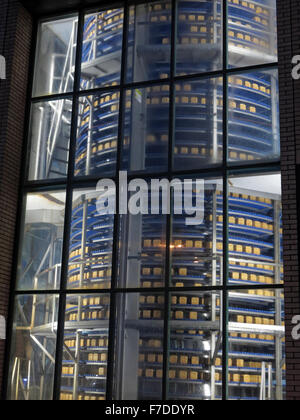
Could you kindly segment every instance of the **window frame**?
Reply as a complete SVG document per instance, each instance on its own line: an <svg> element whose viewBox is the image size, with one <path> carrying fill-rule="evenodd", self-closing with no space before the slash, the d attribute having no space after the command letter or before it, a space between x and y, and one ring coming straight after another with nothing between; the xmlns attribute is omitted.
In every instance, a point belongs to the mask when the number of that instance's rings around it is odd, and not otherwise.
<svg viewBox="0 0 300 420"><path fill-rule="evenodd" d="M95 188L100 176L86 176L78 177L74 175L79 98L92 94L107 92L120 92L120 102L116 174L121 170L121 156L123 132L125 90L154 86L162 83L170 85L170 101L168 170L154 174L156 178L164 177L170 181L177 176L202 175L222 177L223 181L223 266L223 282L222 286L188 287L178 288L170 286L172 263L171 247L172 225L172 215L167 215L165 262L165 287L155 289L155 293L164 295L165 299L163 352L164 356L162 388L162 400L168 400L168 377L170 346L169 340L171 295L180 292L196 291L200 293L216 291L223 295L222 304L222 400L228 400L228 315L229 291L262 290L282 290L284 285L228 285L229 263L228 239L229 235L228 182L231 176L238 174L244 175L280 173L280 159L247 163L236 163L230 162L227 155L228 147L228 78L233 75L258 71L278 69L278 61L271 63L239 68L228 68L228 0L222 0L223 12L223 66L221 70L176 77L177 0L172 0L172 13L170 77L162 80L126 83L126 60L128 37L129 8L133 5L156 2L153 0L130 0L132 1L99 2L99 6L88 7L80 7L71 12L62 12L35 19L31 56L30 81L29 85L23 151L23 160L18 208L18 220L14 247L13 270L10 299L10 308L8 322L8 337L6 355L6 370L4 380L4 399L8 396L9 373L8 368L10 355L15 297L26 295L59 295L58 317L53 396L53 400L60 400L60 388L63 353L65 313L67 295L98 294L109 294L111 298L110 307L108 360L107 371L107 401L112 400L114 392L114 352L116 324L114 315L116 311L117 298L120 293L130 293L149 292L154 289L118 289L118 264L112 264L112 278L111 289L104 289L100 291L96 289L68 289L67 285L69 258L69 250L73 200L72 199L73 190L84 188ZM212 77L223 77L223 161L209 168L186 170L173 170L173 161L174 140L176 83L191 80L206 79ZM56 290L20 290L16 289L18 257L21 241L22 222L24 210L24 198L26 194L50 191L66 191L65 218L60 289ZM72 115L67 177L53 180L31 181L27 179L30 149L29 144L29 117L31 113L31 105L40 102L58 100L72 98ZM107 8L124 7L123 41L120 85L84 90L80 88L84 19L86 13L105 11ZM76 51L74 85L72 92L36 97L32 97L32 92L35 63L35 53L38 43L38 31L39 23L70 15L78 15L77 47ZM119 221L121 215L115 215L114 223L113 255L118 255ZM147 179L151 173L137 173L127 175L129 180L137 177ZM116 182L117 190L117 209L119 196L118 182ZM113 180L117 181L117 176L109 176Z"/></svg>

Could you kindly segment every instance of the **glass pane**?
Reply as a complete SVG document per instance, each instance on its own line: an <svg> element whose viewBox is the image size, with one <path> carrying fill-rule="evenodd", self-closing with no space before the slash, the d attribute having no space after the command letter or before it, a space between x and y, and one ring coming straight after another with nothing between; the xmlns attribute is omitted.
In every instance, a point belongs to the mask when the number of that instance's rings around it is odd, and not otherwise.
<svg viewBox="0 0 300 420"><path fill-rule="evenodd" d="M222 78L215 78L211 79L201 79L193 81L185 81L176 84L176 103L175 120L174 165L175 170L196 169L221 163L223 158L223 87Z"/></svg>
<svg viewBox="0 0 300 420"><path fill-rule="evenodd" d="M230 178L229 195L229 271L229 282L233 284L270 285L283 283L283 263L282 230L281 185L281 178L280 174L270 175L249 176Z"/></svg>
<svg viewBox="0 0 300 420"><path fill-rule="evenodd" d="M212 179L198 180L202 183L196 185L196 180L188 180L187 178L181 185L177 184L174 190L174 208L176 211L173 216L172 240L171 241L172 270L171 287L190 287L213 286L222 284L223 280L222 266L223 252L223 184L221 179L217 180ZM184 191L184 208L182 212L182 191ZM199 221L197 218L196 210L200 212Z"/></svg>
<svg viewBox="0 0 300 420"><path fill-rule="evenodd" d="M285 398L285 338L284 315L284 297L281 290L261 290L234 291L229 293L229 376L229 398L233 400L281 400Z"/></svg>
<svg viewBox="0 0 300 420"><path fill-rule="evenodd" d="M228 125L229 161L238 163L253 161L279 159L280 155L279 109L278 80L278 74L277 70L271 70L269 71L259 71L252 73L245 73L235 76L229 77L229 104Z"/></svg>
<svg viewBox="0 0 300 420"><path fill-rule="evenodd" d="M66 178L68 170L69 149L72 113L72 98L62 100L36 103L32 105L31 120L29 136L30 153L29 176L29 180L43 180L59 178Z"/></svg>
<svg viewBox="0 0 300 420"><path fill-rule="evenodd" d="M15 300L15 306L12 342L12 346L10 352L10 361L8 395L8 400L52 400L53 396L54 373L55 365L56 341L57 318L58 312L58 295L52 295L36 296L30 295L18 296Z"/></svg>
<svg viewBox="0 0 300 420"><path fill-rule="evenodd" d="M222 354L220 322L220 306L221 304L219 292L209 292L205 293L189 292L175 293L171 297L170 353L169 358L169 387L168 398L172 400L187 400L191 399L200 400L214 400L222 398Z"/></svg>
<svg viewBox="0 0 300 420"><path fill-rule="evenodd" d="M193 1L189 0L180 0L178 4L177 50L177 75L182 75L221 70L222 68L222 52L223 48L222 43L223 36L222 29L222 0L213 0L205 1L197 0Z"/></svg>
<svg viewBox="0 0 300 420"><path fill-rule="evenodd" d="M168 165L169 118L169 85L160 85L141 89L128 90L126 93L124 138L123 143L123 155L122 168L132 172L157 172L166 170Z"/></svg>
<svg viewBox="0 0 300 420"><path fill-rule="evenodd" d="M68 287L74 289L107 289L111 287L112 264L113 233L114 225L114 215L98 212L99 209L98 202L100 196L96 190L77 190L73 192L73 200L71 230L69 262Z"/></svg>
<svg viewBox="0 0 300 420"><path fill-rule="evenodd" d="M163 332L164 322L164 296L156 293L147 294L141 293L130 293L126 295L120 294L117 299L116 326L116 342L115 361L114 390L113 399L118 400L160 400L162 396L163 356L163 344L164 336Z"/></svg>
<svg viewBox="0 0 300 420"><path fill-rule="evenodd" d="M240 1L230 0L228 3L228 58L230 67L242 67L269 63L277 61L277 29L276 6L276 0L256 0Z"/></svg>
<svg viewBox="0 0 300 420"><path fill-rule="evenodd" d="M118 135L119 107L119 93L107 92L91 96L80 98L79 105L78 131L76 149L75 175L79 176L92 175L115 175Z"/></svg>
<svg viewBox="0 0 300 420"><path fill-rule="evenodd" d="M106 400L106 384L108 353L110 299L110 295L75 295L73 296L67 296L67 301L65 319L63 356L61 386L61 400Z"/></svg>
<svg viewBox="0 0 300 420"><path fill-rule="evenodd" d="M123 25L124 13L123 9L114 9L86 15L85 19L83 39L83 46L81 72L81 88L86 90L106 86L110 86L119 84L120 80L122 53Z"/></svg>
<svg viewBox="0 0 300 420"><path fill-rule="evenodd" d="M120 252L119 287L124 288L147 288L164 287L165 281L165 258L166 236L166 216L158 215L133 215L123 216L121 220L120 239Z"/></svg>
<svg viewBox="0 0 300 420"><path fill-rule="evenodd" d="M130 11L128 35L127 66L127 82L136 82L168 78L170 74L171 33L171 1L167 0L148 4L142 4L130 7Z"/></svg>
<svg viewBox="0 0 300 420"><path fill-rule="evenodd" d="M78 21L77 16L72 16L61 19L42 23L39 25L37 49L35 63L36 63L33 90L33 97L42 96L72 91L74 82L74 73L76 54L77 33Z"/></svg>
<svg viewBox="0 0 300 420"><path fill-rule="evenodd" d="M65 200L65 192L50 192L42 193L28 194L25 200L25 213L24 217L19 260L17 285L19 290L46 290L59 289L60 285L61 264L64 226Z"/></svg>

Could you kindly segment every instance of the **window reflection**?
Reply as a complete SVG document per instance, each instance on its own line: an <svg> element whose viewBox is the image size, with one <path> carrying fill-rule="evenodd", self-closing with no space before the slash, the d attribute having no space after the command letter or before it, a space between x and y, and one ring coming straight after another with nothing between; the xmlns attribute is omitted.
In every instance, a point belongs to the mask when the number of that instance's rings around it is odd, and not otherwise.
<svg viewBox="0 0 300 420"><path fill-rule="evenodd" d="M237 284L268 285L281 284L283 280L283 263L282 230L281 185L281 178L279 174L269 175L258 175L247 177L230 177L229 194L229 260L230 266L229 281L231 285Z"/></svg>
<svg viewBox="0 0 300 420"><path fill-rule="evenodd" d="M277 34L276 27L277 23L276 18L276 0L255 1L229 0L228 3L228 51L229 67L241 67L269 63L277 61Z"/></svg>
<svg viewBox="0 0 300 420"><path fill-rule="evenodd" d="M108 341L109 331L110 296L105 294L101 295L91 295L67 296L67 301L65 317L62 372L60 400L105 400L106 392L106 382L109 339Z"/></svg>
<svg viewBox="0 0 300 420"><path fill-rule="evenodd" d="M165 84L140 89L126 90L125 115L122 168L130 172L161 172L166 170L168 162L169 117L170 89L169 85Z"/></svg>
<svg viewBox="0 0 300 420"><path fill-rule="evenodd" d="M67 17L59 20L41 23L39 27L38 40L38 47L36 57L36 63L33 90L33 96L42 96L68 92L72 91L74 84L74 74L76 53L77 41L77 35L78 17Z"/></svg>
<svg viewBox="0 0 300 420"><path fill-rule="evenodd" d="M66 178L68 170L69 150L72 112L72 97L64 100L34 103L32 107L30 131L29 135L30 139L30 153L29 180L45 180L59 178Z"/></svg>
<svg viewBox="0 0 300 420"><path fill-rule="evenodd" d="M229 400L284 400L285 362L284 313L284 297L281 290L259 290L229 291L229 351L228 355L229 377Z"/></svg>
<svg viewBox="0 0 300 420"><path fill-rule="evenodd" d="M113 237L114 221L114 215L100 215L97 209L97 201L100 195L94 190L75 190L73 193L73 200L70 242L68 281L68 287L72 289L109 289L111 286Z"/></svg>
<svg viewBox="0 0 300 420"><path fill-rule="evenodd" d="M135 6L129 8L128 46L127 54L127 82L136 82L168 78L170 74L171 33L171 1L167 0L163 2L154 2L150 4L142 4Z"/></svg>
<svg viewBox="0 0 300 420"><path fill-rule="evenodd" d="M175 105L175 130L174 153L174 168L177 170L184 170L187 166L191 169L196 169L221 163L223 158L223 78L213 78L211 79L202 79L182 82L175 85L176 92Z"/></svg>
<svg viewBox="0 0 300 420"><path fill-rule="evenodd" d="M10 358L10 371L8 393L8 399L25 401L32 400L52 400L53 396L53 392L56 346L56 330L58 310L58 295L25 295L18 296L15 300L14 325Z"/></svg>
<svg viewBox="0 0 300 420"><path fill-rule="evenodd" d="M106 93L80 98L79 107L78 127L76 148L75 171L75 176L102 175L114 175L116 167L118 132L119 110L119 92L106 92Z"/></svg>
<svg viewBox="0 0 300 420"><path fill-rule="evenodd" d="M171 287L197 287L221 285L223 282L223 242L222 238L223 230L223 189L222 180L205 179L204 190L201 194L204 204L203 222L192 226L187 226L186 221L187 213L185 212L181 215L174 214L172 218L172 239L171 244L172 266ZM193 201L196 195L194 191Z"/></svg>
<svg viewBox="0 0 300 420"><path fill-rule="evenodd" d="M239 162L278 159L280 155L279 112L278 83L278 74L276 69L269 71L259 71L251 73L244 73L229 77L229 106L228 120L229 147L228 155L230 162Z"/></svg>
<svg viewBox="0 0 300 420"><path fill-rule="evenodd" d="M9 387L10 399L52 399L53 393L59 289L62 298L66 300L59 397L63 400L103 400L109 397L122 400L159 400L166 391L169 400L220 400L225 389L222 374L227 357L229 399L237 400L279 400L285 397L284 309L282 292L283 274L282 222L280 174L255 172L255 164L280 159L276 25L275 0L231 0L227 2L228 24L224 29L224 2L220 0L177 0L175 12L169 0L126 5L127 11L116 4L113 8L84 13L82 48L78 73L81 91L74 90L77 31L77 16L42 22L39 29L33 96L64 94L35 100L31 106L29 180L44 183L42 188L35 183L26 185L25 216L22 227L17 288L27 294L16 298ZM168 199L175 206L169 221L165 214L122 215L100 214L97 207L98 194L95 187L97 177L115 177L118 168L143 175L145 185L159 172L174 180L177 172L191 185L191 179L204 179L204 189L200 194L204 207L203 220L198 224L188 225L189 207L181 215L177 211L183 200L175 190ZM71 196L66 209L69 226L66 280L67 296L61 285L61 271L66 194L57 190L65 178ZM274 63L267 69L243 71L243 67ZM224 295L217 289L225 284L229 307L224 314ZM72 152L74 174L69 174L69 148ZM228 181L228 205L224 202L224 183ZM224 232L224 217L228 217L228 239ZM228 318L228 337L223 328L224 317ZM223 44L223 31L228 31L228 44ZM228 273L223 270L228 249ZM197 199L197 190L192 188L192 200ZM128 13L128 27L124 28L124 18ZM76 117L77 130L70 130ZM229 355L222 353L226 343ZM113 186L108 192L110 198L114 193ZM170 251L169 268L165 261Z"/></svg>
<svg viewBox="0 0 300 420"><path fill-rule="evenodd" d="M64 224L65 202L65 192L50 192L46 193L27 194L26 203L24 221L21 242L22 246L20 251L18 277L18 289L25 290L44 290L59 289L60 285L61 264Z"/></svg>
<svg viewBox="0 0 300 420"><path fill-rule="evenodd" d="M223 48L222 43L223 36L222 31L223 24L222 23L222 1L218 0L201 1L179 0L178 5L177 40L177 49L176 53L177 61L177 68L176 66L177 75L182 75L213 71L222 69L222 52Z"/></svg>
<svg viewBox="0 0 300 420"><path fill-rule="evenodd" d="M83 45L81 71L81 88L85 90L106 86L116 85L120 83L122 48L124 9L114 9L88 15L85 18L83 38Z"/></svg>
<svg viewBox="0 0 300 420"><path fill-rule="evenodd" d="M119 294L117 298L116 327L116 355L114 360L116 376L114 382L114 399L125 400L149 400L161 399L163 371L163 345L164 337L163 333L164 317L164 295L157 293L130 293L125 295Z"/></svg>
<svg viewBox="0 0 300 420"><path fill-rule="evenodd" d="M168 398L172 400L181 399L213 400L220 398L221 394L222 376L222 349L221 344L220 315L221 301L219 292L214 293L182 292L171 295L171 320L170 324L169 385Z"/></svg>

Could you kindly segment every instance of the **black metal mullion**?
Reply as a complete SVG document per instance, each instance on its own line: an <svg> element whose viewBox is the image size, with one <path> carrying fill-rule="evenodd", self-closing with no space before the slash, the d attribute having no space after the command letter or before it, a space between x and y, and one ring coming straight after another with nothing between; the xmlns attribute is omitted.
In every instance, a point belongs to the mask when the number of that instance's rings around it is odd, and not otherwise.
<svg viewBox="0 0 300 420"><path fill-rule="evenodd" d="M107 367L107 380L106 399L110 401L114 399L114 364L116 341L116 321L117 299L117 294L114 293L117 287L118 280L119 264L118 251L119 253L119 245L120 219L119 210L120 196L119 198L120 189L119 182L116 182L116 199L115 197L116 208L114 222L113 244L112 261L112 282L111 287L112 291L110 305L109 336L108 358ZM116 167L116 178L118 178L119 172L121 169L121 165L123 142L123 137L125 118L125 112L126 89L124 86L127 74L127 51L129 22L129 5L124 3L123 39L122 58L121 68L119 113L118 132L117 158Z"/></svg>
<svg viewBox="0 0 300 420"><path fill-rule="evenodd" d="M67 176L66 178L53 181L54 180L36 181L24 181L23 190L23 191L27 192L44 191L52 191L66 188L67 180Z"/></svg>
<svg viewBox="0 0 300 420"><path fill-rule="evenodd" d="M227 0L223 0L222 4L223 10L223 80L223 169L224 167L223 174L223 265L222 269L223 273L222 309L222 318L222 362L223 366L222 371L222 400L225 401L228 399L228 322L228 297L227 293L228 279L228 203L228 174L227 170L228 154L228 75L227 71L228 65L228 33L227 29L228 19L228 9Z"/></svg>
<svg viewBox="0 0 300 420"><path fill-rule="evenodd" d="M171 290L170 286L172 257L171 253L172 231L172 224L173 220L172 213L172 195L170 195L170 211L166 218L166 251L165 274L165 287L164 296L165 300L164 305L164 327L163 350L163 369L162 392L162 400L168 400L169 384L169 363L170 341L170 320L171 302L170 298ZM168 179L171 183L173 175L173 169L174 158L173 154L175 133L175 86L176 64L177 31L177 12L178 0L171 0L171 36L170 59L170 95L169 118L168 168Z"/></svg>
<svg viewBox="0 0 300 420"><path fill-rule="evenodd" d="M71 289L65 290L61 292L62 294L66 293L69 295L80 295L84 290L84 294L108 294L113 292L118 294L131 293L137 293L141 292L146 294L152 292L159 294L165 293L165 287L155 288L142 288L144 289L138 288L115 288L114 290L110 289ZM269 290L282 289L284 286L284 284L260 284L254 285L247 285L243 284L229 285L227 286L227 290L231 291L242 290ZM224 286L217 286L189 287L180 287L180 288L173 286L168 288L170 293L183 292L205 292L222 291ZM15 293L19 296L22 296L30 294L33 295L44 295L55 294L59 293L59 290L19 290Z"/></svg>
<svg viewBox="0 0 300 420"><path fill-rule="evenodd" d="M66 301L66 295L69 259L70 239L72 216L73 190L73 181L75 158L78 117L78 97L76 94L80 87L82 47L84 20L84 13L82 10L79 14L78 24L77 41L75 67L73 100L71 126L68 169L67 185L66 192L66 199L64 227L64 234L62 258L61 279L59 294L59 302L57 326L56 360L54 374L54 381L53 400L60 400L61 375L63 354L64 332Z"/></svg>
<svg viewBox="0 0 300 420"><path fill-rule="evenodd" d="M73 92L71 91L69 92L54 93L47 95L39 96L35 96L31 98L31 103L33 104L42 102L45 103L53 101L63 100L64 99L69 99L71 96L72 98Z"/></svg>

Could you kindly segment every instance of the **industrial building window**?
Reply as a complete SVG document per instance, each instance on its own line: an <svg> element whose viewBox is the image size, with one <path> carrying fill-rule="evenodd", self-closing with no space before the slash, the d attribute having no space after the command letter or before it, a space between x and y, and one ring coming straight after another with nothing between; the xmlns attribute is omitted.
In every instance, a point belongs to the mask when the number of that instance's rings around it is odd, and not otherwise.
<svg viewBox="0 0 300 420"><path fill-rule="evenodd" d="M23 215L20 229L13 319L7 397L14 400L49 399L76 400L173 400L180 399L203 400L280 400L285 398L285 371L280 154L275 0L162 0L156 1L112 3L109 9L97 8L39 22L27 149L28 153L23 193ZM190 207L181 215L175 205L170 214L161 212L154 206L146 214L98 213L96 183L107 177L116 185L116 205L121 203L120 171L128 180L141 179L146 189L153 180L193 183L195 179L202 179L203 216L200 224L187 224ZM180 203L173 188L169 203ZM198 192L192 188L193 199Z"/></svg>

